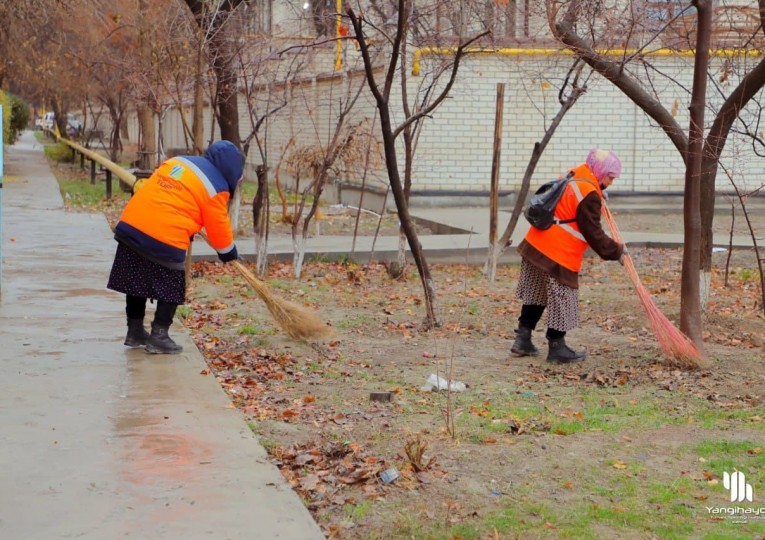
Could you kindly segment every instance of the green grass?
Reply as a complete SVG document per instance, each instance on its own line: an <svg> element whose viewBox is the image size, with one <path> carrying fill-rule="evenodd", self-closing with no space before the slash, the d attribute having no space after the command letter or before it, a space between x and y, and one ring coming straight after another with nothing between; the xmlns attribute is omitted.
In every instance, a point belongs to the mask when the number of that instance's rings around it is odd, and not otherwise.
<svg viewBox="0 0 765 540"><path fill-rule="evenodd" d="M105 187L100 181L93 185L86 179L65 179L59 181L59 185L60 191L66 205L77 208L90 211L101 211L105 204L109 204L106 200L106 194ZM112 190L112 202L116 200L129 198L129 194L125 194L118 188ZM113 184L116 186L117 182Z"/></svg>
<svg viewBox="0 0 765 540"><path fill-rule="evenodd" d="M696 480L686 473L671 478L637 460L618 467L616 460L607 460L602 466L582 471L582 476L576 479L576 498L557 506L534 499L534 480L521 477L513 485L512 495L501 501L505 507L493 512L467 526L450 526L435 522L429 527L424 525L425 520L412 520L401 528L402 536L417 538L486 538L496 534L500 537L521 538L527 535L536 538L552 538L655 537L665 539L696 539L759 538L765 531L765 521L751 519L746 523L736 523L732 520L716 521L709 516L706 506L725 504L724 489L721 484L697 479L701 471L710 471L721 478L723 471L742 470L756 486L765 471L765 442L716 439L701 442L678 450L677 455L696 455L704 459L699 466ZM629 418L643 426L638 417L642 414L659 417L663 414L661 408L643 403L619 404L600 400L607 392L595 390L582 398L590 404L583 408L584 416L624 416L608 425L628 427ZM497 418L511 411L518 419L548 418L549 408L527 402L521 406L482 406L493 418L482 418L484 430L491 431ZM468 436L468 441L480 442L480 433ZM583 419L581 423L591 427L599 423ZM645 427L650 428L655 422L649 421Z"/></svg>
<svg viewBox="0 0 765 540"><path fill-rule="evenodd" d="M72 150L66 145L62 143L55 143L51 144L44 145L44 152L48 158L56 162L72 162Z"/></svg>
<svg viewBox="0 0 765 540"><path fill-rule="evenodd" d="M237 329L237 333L241 335L256 335L265 336L274 335L278 332L274 328L260 325L261 324L253 324L243 325Z"/></svg>
<svg viewBox="0 0 765 540"><path fill-rule="evenodd" d="M758 442L748 441L716 440L708 440L695 445L692 450L706 460L706 467L711 471L720 476L726 471L730 473L737 469L747 473L758 473L760 477L765 478L765 441Z"/></svg>
<svg viewBox="0 0 765 540"><path fill-rule="evenodd" d="M749 429L761 431L765 431L765 423L760 419L765 418L765 407L761 406L748 408L726 409L721 408L705 400L698 399L696 403L692 403L697 408L693 412L692 418L702 426L710 429L720 427L721 424L744 424Z"/></svg>
<svg viewBox="0 0 765 540"><path fill-rule="evenodd" d="M351 330L356 328L369 326L374 324L374 317L367 315L362 315L358 316L352 316L346 317L341 320L336 322L335 325L338 329L343 330Z"/></svg>
<svg viewBox="0 0 765 540"><path fill-rule="evenodd" d="M554 402L543 401L533 392L523 393L510 399L491 401L488 406L483 402L465 401L460 396L455 403L467 411L471 408L484 412L480 414L466 412L457 419L458 429L472 440L480 440L489 435L500 433L510 433L510 423L514 422L529 431L546 431L558 435L568 435L593 431L617 433L638 428L643 429L655 428L665 425L677 425L687 423L687 417L674 413L672 403L654 399L624 400L613 394L613 389L590 388L574 395L560 397Z"/></svg>

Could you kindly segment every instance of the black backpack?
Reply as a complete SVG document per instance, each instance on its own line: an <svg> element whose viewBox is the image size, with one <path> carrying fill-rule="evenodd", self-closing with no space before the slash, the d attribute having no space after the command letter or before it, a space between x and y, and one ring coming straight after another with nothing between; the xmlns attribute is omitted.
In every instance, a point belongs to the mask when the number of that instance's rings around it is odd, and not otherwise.
<svg viewBox="0 0 765 540"><path fill-rule="evenodd" d="M575 219L561 220L555 218L554 213L556 207L568 183L573 180L573 172L569 172L567 176L563 178L550 181L540 186L532 196L528 205L524 212L524 216L531 225L537 229L544 230L550 228L553 224L568 223L575 221Z"/></svg>

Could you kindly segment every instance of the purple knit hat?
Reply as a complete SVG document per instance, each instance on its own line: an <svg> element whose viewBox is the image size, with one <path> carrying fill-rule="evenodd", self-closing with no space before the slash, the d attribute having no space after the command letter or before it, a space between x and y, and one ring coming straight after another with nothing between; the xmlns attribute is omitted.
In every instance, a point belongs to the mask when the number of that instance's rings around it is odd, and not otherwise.
<svg viewBox="0 0 765 540"><path fill-rule="evenodd" d="M621 173L621 162L617 155L611 151L600 149L592 149L589 153L586 159L586 163L592 171L599 183L601 182L608 176L615 178L619 177Z"/></svg>

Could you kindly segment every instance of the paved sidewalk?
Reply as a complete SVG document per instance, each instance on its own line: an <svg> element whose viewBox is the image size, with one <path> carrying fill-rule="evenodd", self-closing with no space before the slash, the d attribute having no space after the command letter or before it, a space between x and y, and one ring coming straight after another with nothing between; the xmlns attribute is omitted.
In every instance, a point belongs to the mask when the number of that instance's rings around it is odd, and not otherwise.
<svg viewBox="0 0 765 540"><path fill-rule="evenodd" d="M485 264L488 252L489 215L487 208L414 208L410 211L413 218L421 223L429 225L432 230L446 230L449 234L436 234L419 237L429 263L454 263ZM372 252L376 261L388 261L397 259L398 237L379 237L373 245L373 237L359 237L352 253L352 236L342 236L322 235L309 238L305 248L305 260L318 257L352 258L362 263L368 263ZM613 212L630 212L651 213L668 211L677 213L679 226L682 231L682 199L678 197L643 197L624 196L611 198L610 207ZM628 246L656 248L661 247L674 248L683 246L683 234L619 230ZM269 237L268 252L270 261L292 261L293 249L291 238L287 236ZM511 238L512 244L499 259L500 263L519 263L520 259L515 249L527 233L529 225L521 215ZM193 260L217 260L217 254L204 241L195 241L193 250ZM254 259L254 240L250 238L237 241L239 254L248 259ZM751 237L737 234L733 239L733 249L753 247ZM749 212L765 212L765 197L756 197L748 202ZM500 236L511 219L511 211L499 211ZM729 241L728 234L715 235L715 244L727 248ZM728 212L728 208L720 207L718 211ZM588 255L595 254L589 249Z"/></svg>
<svg viewBox="0 0 765 540"><path fill-rule="evenodd" d="M156 539L317 539L325 537L296 494L288 486L213 376L199 374L207 366L185 330L177 324L172 328L186 352L175 356L153 356L123 347L125 327L123 296L105 288L116 243L103 216L65 212L56 182L33 135L28 132L7 153L2 211L2 294L0 312L0 538L12 540L74 538L101 540L117 538Z"/></svg>

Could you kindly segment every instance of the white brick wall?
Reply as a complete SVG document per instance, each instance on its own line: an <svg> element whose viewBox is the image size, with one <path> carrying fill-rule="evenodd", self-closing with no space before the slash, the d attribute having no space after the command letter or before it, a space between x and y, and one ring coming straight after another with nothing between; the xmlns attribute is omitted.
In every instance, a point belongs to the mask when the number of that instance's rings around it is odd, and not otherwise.
<svg viewBox="0 0 765 540"><path fill-rule="evenodd" d="M450 96L426 123L417 148L413 188L417 190L486 191L489 186L492 156L496 86L498 82L506 83L500 179L500 189L506 191L518 188L535 142L542 138L545 128L559 110L558 89L572 61L572 57L479 55L466 58L461 65L460 74ZM613 149L622 159L623 175L610 189L614 192L683 192L684 166L679 154L663 131L615 87L594 74L588 81L588 91L566 115L538 164L532 183L537 185L582 162L592 147ZM295 86L291 91L291 104L270 120L268 134L269 162L273 167L290 137L295 137L298 146L309 146L320 140L325 144L335 122L335 114L331 109L345 93L347 82L325 80ZM751 186L761 185L762 162L751 154L751 148L731 135L723 156L723 163L737 174L737 182ZM676 120L687 134L689 94L676 84L657 78L654 88L663 105L671 111L677 99ZM650 60L659 71L672 77L687 89L691 86L693 57L657 57ZM165 148L185 146L178 113L171 110L165 117ZM376 107L369 91L365 90L349 120L354 123L376 115ZM240 103L240 119L243 135L249 131L249 120L243 99ZM386 182L386 172L378 169L369 175L368 181L379 186ZM427 83L427 78L410 76L409 91L413 100L419 84ZM719 171L717 181L718 190L729 191L731 186L724 173ZM423 73L440 61L438 57L424 57L421 64ZM394 99L392 106L394 122L400 122L403 116L400 104ZM720 103L711 84L708 93L713 110ZM249 156L252 166L261 161L254 143ZM403 173L403 148L399 141L398 160ZM210 137L208 108L205 121L206 138ZM706 122L711 125L714 113L708 107ZM135 135L134 120L131 116L131 137ZM715 57L713 64L718 67L723 60ZM543 88L542 81L550 83L550 88ZM645 71L639 71L639 76L645 80ZM394 82L394 95L398 96L398 88ZM382 82L383 74L378 72L378 82ZM730 89L738 82L732 79Z"/></svg>

